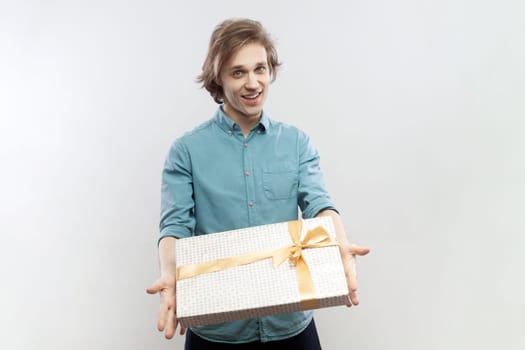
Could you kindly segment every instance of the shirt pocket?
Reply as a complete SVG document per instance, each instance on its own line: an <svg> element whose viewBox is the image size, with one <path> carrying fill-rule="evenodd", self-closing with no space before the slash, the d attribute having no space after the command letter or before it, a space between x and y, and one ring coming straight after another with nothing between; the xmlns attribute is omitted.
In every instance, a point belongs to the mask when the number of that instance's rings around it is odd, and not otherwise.
<svg viewBox="0 0 525 350"><path fill-rule="evenodd" d="M298 180L298 171L296 166L293 163L285 162L273 164L263 169L263 187L265 196L269 199L275 200L280 199L288 199L297 196Z"/></svg>

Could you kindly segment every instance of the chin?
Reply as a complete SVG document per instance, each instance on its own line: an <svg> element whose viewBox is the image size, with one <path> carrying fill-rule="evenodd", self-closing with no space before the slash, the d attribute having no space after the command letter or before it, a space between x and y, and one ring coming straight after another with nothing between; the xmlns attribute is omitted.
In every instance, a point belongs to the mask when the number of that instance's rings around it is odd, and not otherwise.
<svg viewBox="0 0 525 350"><path fill-rule="evenodd" d="M256 109L252 109L245 111L245 115L252 118L260 116L262 112L262 108L258 108Z"/></svg>

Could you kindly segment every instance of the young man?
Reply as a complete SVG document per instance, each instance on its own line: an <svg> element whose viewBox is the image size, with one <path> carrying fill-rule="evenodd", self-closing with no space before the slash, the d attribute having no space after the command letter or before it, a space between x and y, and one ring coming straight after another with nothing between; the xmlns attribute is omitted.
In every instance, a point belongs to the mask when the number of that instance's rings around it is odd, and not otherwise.
<svg viewBox="0 0 525 350"><path fill-rule="evenodd" d="M325 189L319 163L319 155L303 132L296 128L270 119L263 109L270 83L275 79L279 63L273 42L259 22L243 19L225 21L217 26L211 37L209 49L199 80L220 106L211 120L204 123L174 142L165 161L162 180L161 237L159 248L161 276L147 291L151 294L160 293L161 303L158 326L168 339L172 338L178 326L175 307L175 272L176 268L175 245L178 238L224 231L259 225L296 220L299 206L304 218L319 216L331 216L334 221L350 293L350 303L357 306L355 256L368 254L368 248L360 247L348 243L341 220ZM192 328L186 334L186 349L269 349L273 347L295 349L321 349L311 311L306 311ZM181 327L180 335L186 331Z"/></svg>

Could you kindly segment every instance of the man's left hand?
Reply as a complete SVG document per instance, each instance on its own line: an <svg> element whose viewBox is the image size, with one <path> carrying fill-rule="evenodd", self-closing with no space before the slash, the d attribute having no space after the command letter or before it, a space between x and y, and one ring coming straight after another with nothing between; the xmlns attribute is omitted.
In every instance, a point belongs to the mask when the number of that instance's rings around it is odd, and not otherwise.
<svg viewBox="0 0 525 350"><path fill-rule="evenodd" d="M363 256L369 253L370 249L366 247L359 246L355 244L345 243L347 244L340 244L340 251L349 291L349 298L350 302L348 306L357 305L359 304L359 300L357 296L357 283L356 260L356 256Z"/></svg>

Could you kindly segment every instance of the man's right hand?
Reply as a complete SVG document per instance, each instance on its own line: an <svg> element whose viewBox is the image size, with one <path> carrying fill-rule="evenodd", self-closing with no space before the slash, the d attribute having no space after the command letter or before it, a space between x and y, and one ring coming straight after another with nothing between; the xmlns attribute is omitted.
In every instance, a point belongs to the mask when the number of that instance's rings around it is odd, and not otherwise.
<svg viewBox="0 0 525 350"><path fill-rule="evenodd" d="M174 275L163 275L149 287L146 290L148 294L160 294L160 308L157 328L160 332L164 332L167 339L171 339L174 335L178 326L180 326L180 333L182 336L185 332L185 328L179 325L176 314L176 300L175 293L176 279Z"/></svg>

